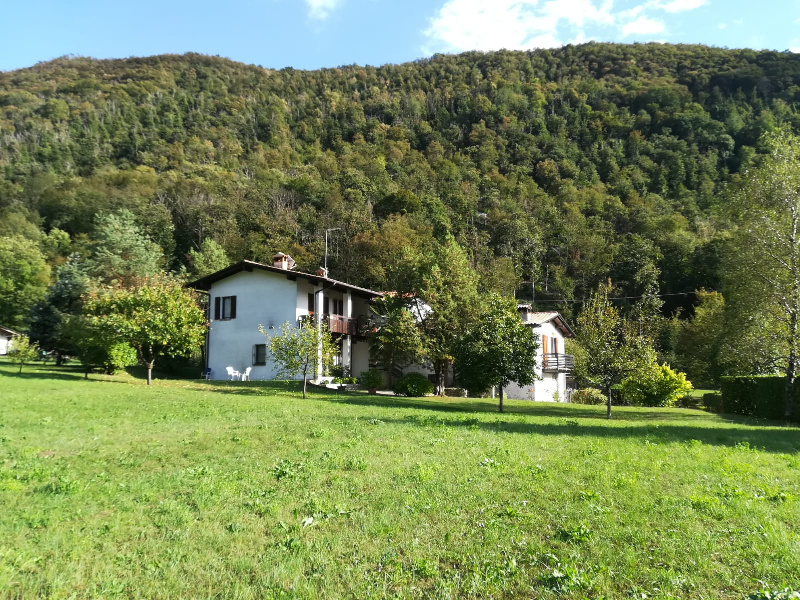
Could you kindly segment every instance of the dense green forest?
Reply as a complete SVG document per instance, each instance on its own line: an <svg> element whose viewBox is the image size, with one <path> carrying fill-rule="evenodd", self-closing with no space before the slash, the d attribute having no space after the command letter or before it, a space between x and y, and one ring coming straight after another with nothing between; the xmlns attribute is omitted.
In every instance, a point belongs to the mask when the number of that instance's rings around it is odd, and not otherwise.
<svg viewBox="0 0 800 600"><path fill-rule="evenodd" d="M350 66L315 71L273 70L195 54L112 60L65 57L0 76L0 236L23 236L52 270L52 277L71 254L90 260L101 244L98 222L131 213L138 227L163 250L163 267L196 275L221 262L245 258L265 262L278 249L290 253L304 270L321 264L325 229L333 227L330 263L334 277L377 289L392 288L387 271L403 247L452 236L466 251L485 288L501 291L574 316L593 288L610 277L622 298L662 293L664 314L690 314L697 289L719 290L722 249L730 226L725 209L727 187L762 157L761 135L780 126L800 131L800 58L797 54L662 44L630 45L592 43L553 50L474 52L379 67ZM20 326L21 314L0 319Z"/></svg>

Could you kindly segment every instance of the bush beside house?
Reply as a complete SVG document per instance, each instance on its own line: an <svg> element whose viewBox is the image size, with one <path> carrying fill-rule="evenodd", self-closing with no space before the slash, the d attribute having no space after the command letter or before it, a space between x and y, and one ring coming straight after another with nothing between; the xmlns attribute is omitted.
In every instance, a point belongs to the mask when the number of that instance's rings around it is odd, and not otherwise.
<svg viewBox="0 0 800 600"><path fill-rule="evenodd" d="M433 393L433 385L428 378L421 374L412 372L405 375L398 379L393 388L394 394L411 397L420 397Z"/></svg>

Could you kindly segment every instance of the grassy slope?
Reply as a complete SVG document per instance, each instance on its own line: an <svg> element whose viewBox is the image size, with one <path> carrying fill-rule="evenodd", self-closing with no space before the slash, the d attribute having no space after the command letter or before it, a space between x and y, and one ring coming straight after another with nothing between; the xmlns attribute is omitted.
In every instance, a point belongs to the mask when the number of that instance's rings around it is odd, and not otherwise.
<svg viewBox="0 0 800 600"><path fill-rule="evenodd" d="M763 579L776 587L800 582L800 430L771 424L751 425L696 411L617 409L612 423L601 418L604 408L510 402L510 413L499 415L491 403L479 401L402 401L364 396L316 396L305 401L281 385L157 381L151 390L128 378L82 381L78 375L29 368L19 377L6 364L0 367L0 596L102 597L470 597L613 598L645 593L651 598L741 598Z"/></svg>

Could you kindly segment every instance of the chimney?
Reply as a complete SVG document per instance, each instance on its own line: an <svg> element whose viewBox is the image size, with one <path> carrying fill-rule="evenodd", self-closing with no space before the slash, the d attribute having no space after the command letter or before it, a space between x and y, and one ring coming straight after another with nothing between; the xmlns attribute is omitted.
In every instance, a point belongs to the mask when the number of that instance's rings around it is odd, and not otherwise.
<svg viewBox="0 0 800 600"><path fill-rule="evenodd" d="M328 277L328 269L324 267L319 267L316 271L316 275L327 279Z"/></svg>
<svg viewBox="0 0 800 600"><path fill-rule="evenodd" d="M273 266L285 270L291 270L295 265L294 259L290 256L282 252L277 252L273 257Z"/></svg>

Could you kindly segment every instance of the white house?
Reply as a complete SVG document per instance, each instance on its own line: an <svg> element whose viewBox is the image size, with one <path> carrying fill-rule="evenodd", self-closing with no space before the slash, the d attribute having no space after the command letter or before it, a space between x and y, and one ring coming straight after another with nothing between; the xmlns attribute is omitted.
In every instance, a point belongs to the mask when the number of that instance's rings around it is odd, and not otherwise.
<svg viewBox="0 0 800 600"><path fill-rule="evenodd" d="M20 334L19 333L8 328L0 325L0 355L6 355L10 351L12 344L12 338Z"/></svg>
<svg viewBox="0 0 800 600"><path fill-rule="evenodd" d="M330 279L324 269L312 274L293 270L294 262L289 255L277 253L271 266L251 261L242 261L191 283L190 287L209 292L209 328L206 346L206 367L211 370L209 378L219 380L229 378L225 368L231 367L240 373L251 367L250 378L254 380L274 379L277 375L274 363L268 359L265 337L259 331L259 326L279 328L285 322L296 324L311 315L324 315L340 351L334 362L356 376L369 368L369 349L364 336L370 312L369 301L382 293Z"/></svg>
<svg viewBox="0 0 800 600"><path fill-rule="evenodd" d="M564 339L574 337L573 331L558 312L533 312L531 305L519 304L518 309L523 322L533 328L540 339L540 347L538 352L536 373L539 378L534 384L527 386L512 384L503 389L506 396L513 399L526 399L540 401L557 401L564 402L568 400L567 387L567 379L574 369L574 357L564 353Z"/></svg>

